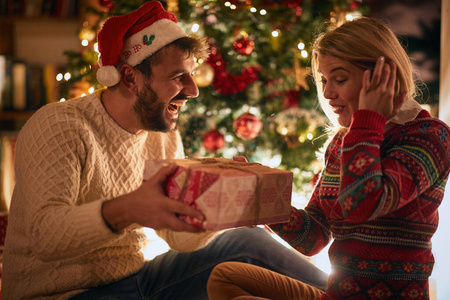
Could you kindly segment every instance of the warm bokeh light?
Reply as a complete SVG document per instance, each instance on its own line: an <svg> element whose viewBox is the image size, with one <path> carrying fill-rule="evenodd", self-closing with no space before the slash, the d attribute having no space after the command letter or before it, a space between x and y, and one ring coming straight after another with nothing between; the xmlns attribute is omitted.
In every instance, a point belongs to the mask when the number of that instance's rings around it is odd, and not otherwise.
<svg viewBox="0 0 450 300"><path fill-rule="evenodd" d="M199 24L195 23L192 25L191 31L193 32L197 32L198 31L200 27Z"/></svg>

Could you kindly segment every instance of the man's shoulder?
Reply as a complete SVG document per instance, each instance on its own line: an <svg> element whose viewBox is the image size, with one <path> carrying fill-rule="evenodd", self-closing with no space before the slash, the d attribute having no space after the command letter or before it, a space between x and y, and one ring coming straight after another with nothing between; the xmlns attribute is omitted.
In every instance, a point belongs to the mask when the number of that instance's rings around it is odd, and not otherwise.
<svg viewBox="0 0 450 300"><path fill-rule="evenodd" d="M33 115L27 122L22 129L20 133L37 134L44 132L65 132L69 131L73 132L78 130L80 126L83 126L83 119L89 118L87 111L95 115L94 109L87 109L89 99L87 97L83 98L79 98L70 100L63 102L50 103L42 107L33 114Z"/></svg>
<svg viewBox="0 0 450 300"><path fill-rule="evenodd" d="M48 104L42 107L34 114L30 120L36 119L43 120L47 120L53 122L65 121L71 118L83 118L83 115L90 113L95 114L95 109L92 104L95 97L96 96L91 95L83 97L72 99L67 101L61 102L57 102Z"/></svg>

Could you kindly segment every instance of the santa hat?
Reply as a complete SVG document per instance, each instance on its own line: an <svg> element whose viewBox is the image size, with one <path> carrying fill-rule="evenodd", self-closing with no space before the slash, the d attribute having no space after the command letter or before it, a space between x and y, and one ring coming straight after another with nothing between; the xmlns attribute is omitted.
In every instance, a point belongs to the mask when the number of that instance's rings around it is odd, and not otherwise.
<svg viewBox="0 0 450 300"><path fill-rule="evenodd" d="M121 77L120 72L116 67L119 63L134 66L140 63L146 58L150 56L163 47L180 38L187 36L183 29L177 23L177 19L172 13L165 11L161 3L157 1L150 1L145 3L138 9L128 14L109 18L104 24L98 34L99 62L100 67L97 71L97 79L99 83L105 86L113 86L119 82Z"/></svg>

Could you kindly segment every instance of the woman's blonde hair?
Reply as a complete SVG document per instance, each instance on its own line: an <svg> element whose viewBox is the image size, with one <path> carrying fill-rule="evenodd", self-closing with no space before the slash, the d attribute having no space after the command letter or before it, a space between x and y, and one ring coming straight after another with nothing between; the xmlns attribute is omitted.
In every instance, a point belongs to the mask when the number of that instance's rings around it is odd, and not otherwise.
<svg viewBox="0 0 450 300"><path fill-rule="evenodd" d="M376 61L380 56L384 56L387 62L392 61L397 65L397 79L395 97L402 91L407 91L407 98L416 98L418 89L414 80L412 64L406 52L393 32L382 20L374 18L364 17L356 20L347 22L339 27L331 29L319 35L313 44L312 65L312 70L319 96L319 101L323 110L335 127L340 127L334 115L331 111L322 94L322 86L320 74L318 74L318 55L330 55L348 61L361 68L373 70L375 66Z"/></svg>

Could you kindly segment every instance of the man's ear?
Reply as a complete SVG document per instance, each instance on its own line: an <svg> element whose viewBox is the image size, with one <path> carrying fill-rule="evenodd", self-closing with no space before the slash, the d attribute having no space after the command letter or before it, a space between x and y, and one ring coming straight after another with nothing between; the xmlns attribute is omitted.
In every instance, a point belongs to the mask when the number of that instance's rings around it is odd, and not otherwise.
<svg viewBox="0 0 450 300"><path fill-rule="evenodd" d="M133 93L137 93L138 91L137 77L139 76L139 71L127 64L124 64L121 68L120 73L121 71L121 79L122 83L129 91Z"/></svg>

